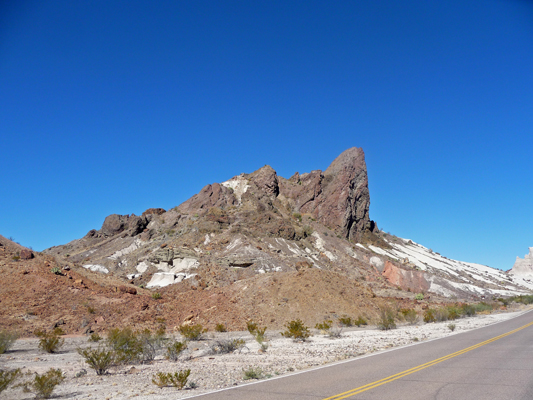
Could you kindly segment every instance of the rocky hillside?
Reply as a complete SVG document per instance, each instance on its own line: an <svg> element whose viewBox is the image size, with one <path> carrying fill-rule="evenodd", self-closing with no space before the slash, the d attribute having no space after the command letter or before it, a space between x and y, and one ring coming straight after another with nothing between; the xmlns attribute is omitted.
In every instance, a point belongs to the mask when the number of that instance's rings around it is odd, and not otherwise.
<svg viewBox="0 0 533 400"><path fill-rule="evenodd" d="M85 326L78 315L61 305L56 316L39 311L38 324L54 323L54 319L71 319L69 330L105 329L111 324L148 325L159 319L173 326L186 322L198 321L209 326L224 320L231 328L244 328L246 319L252 318L273 327L280 326L288 319L301 318L311 326L331 315L376 315L380 305L389 302L405 306L426 307L428 302L489 298L530 292L528 282L511 274L480 265L450 260L418 244L383 233L369 217L370 201L366 165L362 149L352 148L339 155L327 169L295 174L288 179L281 177L270 167L266 166L252 173L235 176L227 181L208 185L184 203L172 209L150 208L140 215L109 215L99 230L92 229L83 238L47 250L33 259L22 261L22 249L10 248L2 266L13 281L0 287L4 291L10 285L20 288L17 280L21 276L58 285L57 293L77 293L69 306L84 310ZM46 296L38 300L18 300L32 295L22 289L11 304L14 308L29 301L41 308ZM99 310L98 319L86 314L87 304ZM425 293L425 302L414 301L415 293ZM150 297L156 290L161 296L160 301ZM50 273L54 267L60 268L61 274ZM16 311L4 311L5 318ZM20 271L35 271L20 276ZM17 250L21 256L15 260Z"/></svg>

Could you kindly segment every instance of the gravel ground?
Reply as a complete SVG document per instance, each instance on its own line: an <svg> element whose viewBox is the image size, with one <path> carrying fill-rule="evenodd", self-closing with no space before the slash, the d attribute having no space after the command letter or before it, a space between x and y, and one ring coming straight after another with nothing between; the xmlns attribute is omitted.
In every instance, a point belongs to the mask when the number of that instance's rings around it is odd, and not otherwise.
<svg viewBox="0 0 533 400"><path fill-rule="evenodd" d="M168 399L170 395L175 399L185 398L215 390L251 382L244 380L244 370L250 368L261 368L263 379L303 370L370 353L451 335L505 320L516 316L520 311L488 314L446 322L412 325L401 325L395 330L381 331L373 327L343 329L341 338L332 339L314 330L314 335L305 342L297 342L283 337L277 332L267 332L269 350L261 352L260 347L248 332L208 333L205 340L190 342L187 350L176 363L164 359L162 352L152 364L114 367L105 375L98 377L75 350L80 347L96 346L87 342L87 337L66 337L64 346L58 354L44 353L38 349L38 339L18 339L10 351L0 356L0 369L20 368L24 372L44 372L50 368L60 368L66 375L65 381L55 389L53 397L61 399ZM189 380L198 386L194 389L179 390L170 387L160 388L151 383L152 376L158 372L173 372L184 369L191 369ZM239 352L214 356L209 350L214 340L240 338L246 340L246 347ZM32 399L35 395L10 388L0 396L7 399ZM449 324L456 324L453 332L449 329ZM76 377L83 369L88 373Z"/></svg>

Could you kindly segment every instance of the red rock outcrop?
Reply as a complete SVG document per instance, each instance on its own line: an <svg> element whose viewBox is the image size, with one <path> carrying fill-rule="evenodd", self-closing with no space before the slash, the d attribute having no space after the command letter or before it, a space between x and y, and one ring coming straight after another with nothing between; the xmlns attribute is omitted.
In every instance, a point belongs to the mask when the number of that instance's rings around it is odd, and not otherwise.
<svg viewBox="0 0 533 400"><path fill-rule="evenodd" d="M425 292L430 288L430 284L426 279L423 271L413 270L409 269L409 270L401 268L389 261L386 261L382 274L392 285L398 286L405 290L409 290L412 292Z"/></svg>

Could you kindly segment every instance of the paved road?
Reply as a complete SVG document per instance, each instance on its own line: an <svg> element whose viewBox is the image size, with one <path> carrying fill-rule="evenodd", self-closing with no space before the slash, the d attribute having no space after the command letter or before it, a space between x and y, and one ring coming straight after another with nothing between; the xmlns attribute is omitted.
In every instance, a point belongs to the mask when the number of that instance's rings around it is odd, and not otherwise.
<svg viewBox="0 0 533 400"><path fill-rule="evenodd" d="M282 377L196 397L200 400L228 399L237 400L338 400L343 399L364 400L456 400L460 399L477 400L533 400L533 312L528 312L516 318L483 328L437 340L423 343L303 373Z"/></svg>

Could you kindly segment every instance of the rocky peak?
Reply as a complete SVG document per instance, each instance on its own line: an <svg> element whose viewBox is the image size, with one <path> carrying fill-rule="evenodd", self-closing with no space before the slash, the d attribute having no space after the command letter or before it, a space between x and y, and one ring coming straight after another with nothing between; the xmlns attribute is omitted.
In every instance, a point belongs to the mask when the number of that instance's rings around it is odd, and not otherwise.
<svg viewBox="0 0 533 400"><path fill-rule="evenodd" d="M264 166L250 175L250 180L255 183L257 187L265 192L270 196L277 197L279 194L279 184L277 174L275 170L268 165Z"/></svg>
<svg viewBox="0 0 533 400"><path fill-rule="evenodd" d="M302 174L296 174L282 186L281 194L289 200L297 212L313 214L316 219L328 227L337 231L340 235L355 241L360 241L365 232L373 230L374 225L369 218L369 211L370 199L368 187L368 179L363 149L353 147L340 154L324 172L318 170Z"/></svg>
<svg viewBox="0 0 533 400"><path fill-rule="evenodd" d="M515 263L513 267L510 272L515 275L533 275L533 247L529 247L529 254L526 254L523 259L517 256Z"/></svg>

